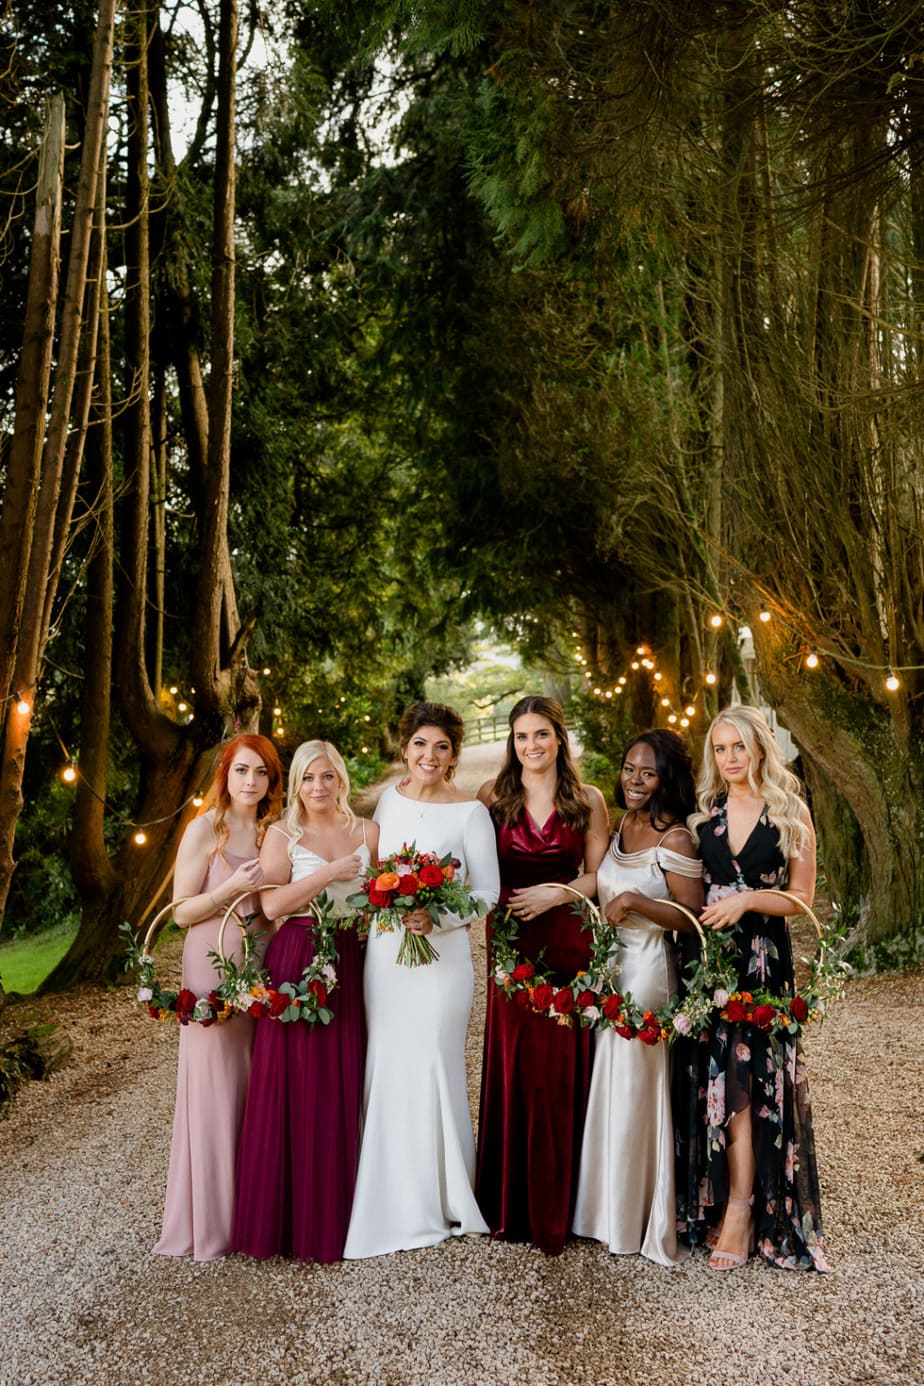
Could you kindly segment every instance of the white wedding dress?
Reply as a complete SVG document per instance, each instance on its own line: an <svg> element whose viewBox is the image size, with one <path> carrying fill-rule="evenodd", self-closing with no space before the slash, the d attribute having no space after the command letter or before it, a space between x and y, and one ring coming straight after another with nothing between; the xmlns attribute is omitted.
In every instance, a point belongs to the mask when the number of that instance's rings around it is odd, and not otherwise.
<svg viewBox="0 0 924 1386"><path fill-rule="evenodd" d="M666 1041L650 1047L637 1039L625 1040L611 1029L598 1034L585 1123L573 1233L603 1242L615 1254L639 1253L664 1266L676 1265L690 1253L677 1243L673 1128L670 1086L670 1051ZM678 988L678 971L670 935L658 924L632 912L619 930L619 988L645 1009L654 1010L667 1003ZM623 891L633 891L655 900L671 899L665 872L696 879L702 875L702 863L659 844L635 853L623 852L618 832L598 870L598 898L602 908Z"/></svg>
<svg viewBox="0 0 924 1386"><path fill-rule="evenodd" d="M440 956L428 965L409 967L394 962L403 932L370 933L363 978L368 1031L363 1130L356 1190L344 1257L355 1259L437 1244L451 1235L489 1232L473 1195L475 1153L465 1070L465 1038L473 997L473 970L467 921L450 914L428 937ZM380 854L383 859L406 845L457 858L471 894L491 907L498 898L500 885L493 824L485 807L478 801L431 803L408 799L393 787L383 792L374 816L380 827Z"/></svg>

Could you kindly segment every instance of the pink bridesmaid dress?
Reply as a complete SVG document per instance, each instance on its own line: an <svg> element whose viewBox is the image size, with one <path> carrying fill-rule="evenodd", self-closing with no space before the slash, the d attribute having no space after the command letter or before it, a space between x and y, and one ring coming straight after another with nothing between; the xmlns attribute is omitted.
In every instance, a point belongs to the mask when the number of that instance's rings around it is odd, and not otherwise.
<svg viewBox="0 0 924 1386"><path fill-rule="evenodd" d="M222 1023L205 1027L194 1022L180 1028L176 1103L162 1232L153 1252L205 1261L223 1257L230 1249L236 1153L250 1077L254 1022L249 1016L238 1015ZM208 953L216 950L223 911L187 928L183 952L182 985L201 996L213 989L219 980ZM202 892L216 892L246 859L225 851L225 861L216 854L211 859ZM225 932L224 952L240 957L239 929L232 918ZM238 907L242 918L256 909L252 896Z"/></svg>

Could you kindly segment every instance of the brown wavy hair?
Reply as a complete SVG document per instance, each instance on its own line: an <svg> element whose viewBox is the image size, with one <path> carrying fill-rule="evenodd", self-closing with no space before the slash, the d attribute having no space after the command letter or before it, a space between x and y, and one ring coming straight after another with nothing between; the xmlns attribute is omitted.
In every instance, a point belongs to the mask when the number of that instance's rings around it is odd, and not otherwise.
<svg viewBox="0 0 924 1386"><path fill-rule="evenodd" d="M563 709L556 700L539 695L528 695L517 702L509 714L510 731L507 741L505 761L495 781L491 813L496 823L510 827L515 824L524 806L525 796L522 781L522 767L515 751L514 729L516 720L527 714L537 714L552 724L557 742L557 782L554 799L555 807L563 824L576 831L585 832L591 819L591 806L572 759Z"/></svg>
<svg viewBox="0 0 924 1386"><path fill-rule="evenodd" d="M242 747L260 756L268 771L268 789L257 805L256 842L259 850L269 825L281 816L283 801L283 771L276 748L267 738L257 734L240 734L227 743L222 749L220 761L216 776L216 800L213 825L216 841L216 854L224 860L223 849L229 837L229 830L224 820L231 803L228 787L229 772L235 756Z"/></svg>

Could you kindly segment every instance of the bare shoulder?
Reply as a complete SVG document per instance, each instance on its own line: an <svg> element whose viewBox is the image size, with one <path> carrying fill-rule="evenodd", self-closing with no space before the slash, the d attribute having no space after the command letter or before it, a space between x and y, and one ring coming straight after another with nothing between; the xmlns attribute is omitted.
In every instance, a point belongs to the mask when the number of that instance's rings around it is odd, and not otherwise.
<svg viewBox="0 0 924 1386"><path fill-rule="evenodd" d="M212 847L214 840L214 810L209 810L205 813L191 820L184 831L182 842L182 847L187 851L197 852L205 846Z"/></svg>
<svg viewBox="0 0 924 1386"><path fill-rule="evenodd" d="M593 812L597 814L602 814L608 817L608 812L605 798L601 790L597 786L585 783L583 787L585 794Z"/></svg>
<svg viewBox="0 0 924 1386"><path fill-rule="evenodd" d="M485 807L489 808L495 797L495 791L496 779L491 779L483 783L477 792L477 798Z"/></svg>
<svg viewBox="0 0 924 1386"><path fill-rule="evenodd" d="M661 840L662 844L679 855L695 859L699 856L698 846L686 825L678 824L666 830Z"/></svg>

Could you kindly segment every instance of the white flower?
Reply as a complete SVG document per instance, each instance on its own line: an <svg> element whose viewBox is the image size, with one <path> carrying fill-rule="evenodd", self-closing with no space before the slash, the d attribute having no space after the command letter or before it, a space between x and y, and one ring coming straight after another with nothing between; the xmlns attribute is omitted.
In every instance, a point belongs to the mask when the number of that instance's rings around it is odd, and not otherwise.
<svg viewBox="0 0 924 1386"><path fill-rule="evenodd" d="M582 1008L583 1015L589 1019L596 1021L600 1017L601 1013L600 1008L594 1005Z"/></svg>
<svg viewBox="0 0 924 1386"><path fill-rule="evenodd" d="M682 1012L678 1012L673 1019L673 1025L678 1034L685 1036L690 1034L692 1030L692 1023L689 1017Z"/></svg>
<svg viewBox="0 0 924 1386"><path fill-rule="evenodd" d="M724 988L717 988L713 994L713 1005L720 1009L725 1007L729 999L729 994Z"/></svg>
<svg viewBox="0 0 924 1386"><path fill-rule="evenodd" d="M332 964L329 963L322 966L321 973L325 980L332 984L335 984L337 980L337 976L336 971Z"/></svg>
<svg viewBox="0 0 924 1386"><path fill-rule="evenodd" d="M154 996L151 987L144 986L139 988L136 995L139 1002L150 1002Z"/></svg>

